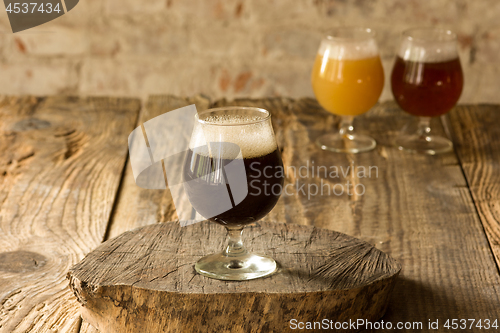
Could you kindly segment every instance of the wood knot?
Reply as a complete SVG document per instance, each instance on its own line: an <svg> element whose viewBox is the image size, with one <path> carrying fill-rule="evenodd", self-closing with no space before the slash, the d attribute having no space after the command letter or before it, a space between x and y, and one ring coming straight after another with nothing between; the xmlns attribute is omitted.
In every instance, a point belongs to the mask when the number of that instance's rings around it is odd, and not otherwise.
<svg viewBox="0 0 500 333"><path fill-rule="evenodd" d="M80 152L83 147L86 146L89 141L88 136L83 132L78 131L75 129L59 129L54 136L57 138L63 138L65 143L65 150L59 153L54 159L54 161L61 159L66 160Z"/></svg>
<svg viewBox="0 0 500 333"><path fill-rule="evenodd" d="M36 118L27 118L29 119L24 119L15 123L12 127L12 130L15 131L19 132L33 130L43 129L51 126L51 123L47 121L38 119Z"/></svg>
<svg viewBox="0 0 500 333"><path fill-rule="evenodd" d="M45 265L47 260L43 255L37 253L26 251L14 251L10 252L6 252L0 253L0 271L15 273L23 273L33 271Z"/></svg>

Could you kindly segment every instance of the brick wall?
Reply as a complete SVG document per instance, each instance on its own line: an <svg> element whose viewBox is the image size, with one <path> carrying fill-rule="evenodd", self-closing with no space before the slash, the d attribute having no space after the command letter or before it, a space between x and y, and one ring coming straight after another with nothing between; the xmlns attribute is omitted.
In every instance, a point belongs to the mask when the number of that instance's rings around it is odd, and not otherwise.
<svg viewBox="0 0 500 333"><path fill-rule="evenodd" d="M459 34L461 59L465 74L465 87L461 103L500 102L500 1L496 0L147 0L81 0L77 7L59 19L20 33L12 34L4 10L0 16L0 94L68 94L134 96L144 97L149 94L169 93L184 95L203 93L212 97L313 96L310 84L310 70L321 36L332 27L342 25L362 25L374 28L378 33L378 41L387 78L390 72L400 32L407 27L436 25L450 28ZM387 82L381 99L392 99Z"/></svg>

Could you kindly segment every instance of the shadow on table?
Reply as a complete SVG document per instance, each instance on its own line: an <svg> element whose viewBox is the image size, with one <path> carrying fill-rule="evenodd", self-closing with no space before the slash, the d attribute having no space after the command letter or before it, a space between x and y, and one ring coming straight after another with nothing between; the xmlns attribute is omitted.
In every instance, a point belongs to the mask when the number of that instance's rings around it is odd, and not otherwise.
<svg viewBox="0 0 500 333"><path fill-rule="evenodd" d="M495 310L491 309L490 314L477 312L477 304L487 304L487 300L484 300L476 294L473 301L465 296L471 296L471 291L462 292L457 288L454 290L450 288L444 290L429 286L417 281L408 279L404 277L399 277L394 290L386 313L382 319L386 323L390 321L394 327L398 322L411 323L414 328L402 329L397 331L406 332L424 332L429 331L429 322L434 323L438 320L439 329L433 331L445 331L444 325L447 319L485 319L492 316ZM361 332L365 333L380 332L384 330L369 329ZM421 328L417 330L417 323L421 323Z"/></svg>

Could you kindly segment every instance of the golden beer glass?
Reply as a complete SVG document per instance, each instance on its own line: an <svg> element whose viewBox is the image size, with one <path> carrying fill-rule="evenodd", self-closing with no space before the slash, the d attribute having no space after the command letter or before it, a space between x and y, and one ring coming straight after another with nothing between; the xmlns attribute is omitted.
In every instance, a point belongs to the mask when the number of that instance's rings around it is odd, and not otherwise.
<svg viewBox="0 0 500 333"><path fill-rule="evenodd" d="M369 136L354 132L353 121L354 117L367 112L377 103L384 85L384 74L374 32L370 29L355 27L342 27L334 30L327 36L322 39L313 68L311 79L314 93L320 105L326 110L341 117L338 132L326 134L317 139L317 143L322 149L342 153L357 153L369 151L375 148L377 142Z"/></svg>

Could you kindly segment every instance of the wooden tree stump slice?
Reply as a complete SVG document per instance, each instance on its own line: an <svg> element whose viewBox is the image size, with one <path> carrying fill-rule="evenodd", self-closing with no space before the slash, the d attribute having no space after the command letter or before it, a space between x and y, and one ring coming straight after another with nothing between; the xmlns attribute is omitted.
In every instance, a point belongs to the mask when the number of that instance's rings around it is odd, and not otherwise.
<svg viewBox="0 0 500 333"><path fill-rule="evenodd" d="M269 255L276 259L280 267L278 272L270 277L240 282L215 280L196 274L193 264L202 256L221 251L226 242L225 227L205 221L182 228L177 221L146 226L125 233L104 243L88 255L68 273L71 288L82 305L82 317L104 333L119 332L279 332L290 331L291 320L295 319L299 322L319 322L326 318L333 323L361 319L373 322L381 318L385 311L401 265L389 256L365 242L338 232L307 226L262 222L246 228L243 234L244 243L250 251ZM349 328L338 331L346 332L360 331Z"/></svg>

